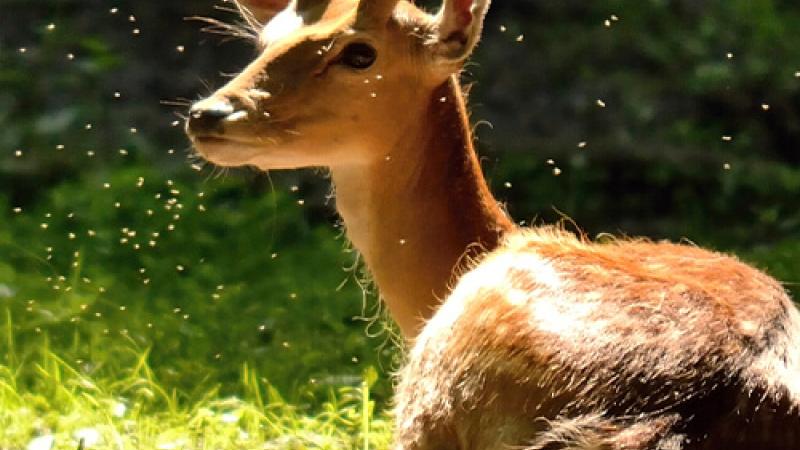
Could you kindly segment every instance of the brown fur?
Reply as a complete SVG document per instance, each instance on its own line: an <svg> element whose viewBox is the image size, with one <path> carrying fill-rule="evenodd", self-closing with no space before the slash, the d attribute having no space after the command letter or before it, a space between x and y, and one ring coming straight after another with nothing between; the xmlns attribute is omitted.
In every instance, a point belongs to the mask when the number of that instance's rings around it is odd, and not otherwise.
<svg viewBox="0 0 800 450"><path fill-rule="evenodd" d="M260 38L263 52L250 66L211 97L195 105L187 128L199 152L219 165L254 165L263 169L330 166L339 208L349 237L362 254L392 315L413 347L399 376L396 401L396 450L595 449L602 450L800 449L800 315L778 282L732 257L689 246L632 239L594 243L554 227L518 230L489 193L475 153L464 99L455 74L477 41L488 0L446 0L440 14L431 16L404 0L248 0L253 20L268 23ZM369 42L379 56L370 68L356 71L342 67L337 58L349 42ZM221 103L232 111L215 121L209 119ZM287 8L273 19L276 4Z"/></svg>
<svg viewBox="0 0 800 450"><path fill-rule="evenodd" d="M732 258L689 246L641 241L619 241L609 244L591 244L555 228L518 231L463 278L451 296L422 332L401 376L397 396L401 448L497 448L563 435L564 419L596 414L601 419L569 427L574 441L601 442L580 448L661 448L651 443L639 447L612 443L626 433L644 437L644 431L620 431L670 419L669 433L652 429L653 436L675 448L694 449L726 442L726 448L800 448L797 383L800 378L798 357L800 322L795 308L778 282ZM492 427L515 430L479 446L469 445L484 436L482 422L487 415L497 422ZM783 371L762 374L752 368L768 351L783 355L774 361ZM450 430L432 444L428 429ZM536 423L543 417L555 421L548 427ZM460 446L445 446L443 442L459 439ZM562 448L549 443L531 448Z"/></svg>

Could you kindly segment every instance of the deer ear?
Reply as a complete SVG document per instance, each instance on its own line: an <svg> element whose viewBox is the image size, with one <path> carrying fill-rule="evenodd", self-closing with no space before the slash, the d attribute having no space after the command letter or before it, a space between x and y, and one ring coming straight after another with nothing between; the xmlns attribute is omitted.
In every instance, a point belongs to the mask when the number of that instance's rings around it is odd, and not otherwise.
<svg viewBox="0 0 800 450"><path fill-rule="evenodd" d="M445 62L454 63L461 63L469 56L480 39L485 15L489 7L490 0L444 0L443 5L434 20L435 27L434 50L436 56Z"/></svg>
<svg viewBox="0 0 800 450"><path fill-rule="evenodd" d="M249 22L257 22L258 25L263 25L270 21L273 17L289 6L290 0L236 0L235 2L245 20Z"/></svg>

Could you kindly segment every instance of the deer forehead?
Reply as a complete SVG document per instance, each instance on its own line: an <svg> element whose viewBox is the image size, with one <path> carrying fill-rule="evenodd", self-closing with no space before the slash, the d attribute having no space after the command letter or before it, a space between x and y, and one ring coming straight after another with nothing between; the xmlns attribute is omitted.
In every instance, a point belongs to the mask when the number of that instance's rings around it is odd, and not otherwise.
<svg viewBox="0 0 800 450"><path fill-rule="evenodd" d="M293 9L289 8L281 12L265 25L260 34L259 38L262 45L266 46L283 38L285 38L297 32L304 24L303 17Z"/></svg>
<svg viewBox="0 0 800 450"><path fill-rule="evenodd" d="M317 1L299 1L291 2L288 7L284 9L271 18L262 29L258 37L263 47L281 40L299 38L303 36L311 36L320 37L333 34L349 28L355 22L359 0L328 0L323 2Z"/></svg>

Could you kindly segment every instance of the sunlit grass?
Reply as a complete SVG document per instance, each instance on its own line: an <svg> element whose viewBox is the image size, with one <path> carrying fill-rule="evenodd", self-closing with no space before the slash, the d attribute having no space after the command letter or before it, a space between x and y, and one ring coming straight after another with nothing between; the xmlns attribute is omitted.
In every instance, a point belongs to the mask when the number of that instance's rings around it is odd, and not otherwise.
<svg viewBox="0 0 800 450"><path fill-rule="evenodd" d="M389 375L392 348L380 347L385 338L370 339L362 319L362 292L352 281L343 286L343 267L352 263L335 231L325 226L310 227L292 196L301 192L273 196L247 192L242 181L230 180L200 187L190 181L164 179L142 166L100 177L91 176L55 187L42 202L22 208L0 203L0 333L0 450L101 449L387 449L392 424L385 414L390 390Z"/></svg>
<svg viewBox="0 0 800 450"><path fill-rule="evenodd" d="M271 194L249 192L245 180L231 179L207 185L196 180L166 179L146 167L132 167L107 176L91 176L56 187L41 202L19 209L0 200L0 306L9 308L15 318L14 333L22 356L36 347L42 332L50 334L52 350L71 364L80 365L80 360L119 365L119 356L108 357L119 348L150 349L150 364L163 382L188 392L207 389L206 384L223 383L223 393L238 379L237 368L246 361L295 403L295 393L310 384L321 386L358 384L358 375L369 366L392 369L393 347L385 345L388 335L370 339L381 323L370 325L362 317L375 317L376 299L365 299L356 275L343 269L353 265L353 255L345 251L339 232L326 224L310 224L297 202L303 194L302 190ZM385 402L390 387L384 382L375 387L374 395Z"/></svg>
<svg viewBox="0 0 800 450"><path fill-rule="evenodd" d="M9 365L0 365L0 448L35 450L92 448L97 449L362 449L388 449L390 438L391 420L374 412L374 404L369 397L369 387L376 377L368 371L360 387L338 389L310 415L306 408L287 403L276 390L261 380L253 369L245 365L241 369L241 395L221 397L216 389L207 390L191 401L180 401L178 393L159 384L147 363L147 353L140 354L134 365L114 378L92 378L81 369L67 363L47 349L46 338L37 359L17 363L11 335L6 334Z"/></svg>

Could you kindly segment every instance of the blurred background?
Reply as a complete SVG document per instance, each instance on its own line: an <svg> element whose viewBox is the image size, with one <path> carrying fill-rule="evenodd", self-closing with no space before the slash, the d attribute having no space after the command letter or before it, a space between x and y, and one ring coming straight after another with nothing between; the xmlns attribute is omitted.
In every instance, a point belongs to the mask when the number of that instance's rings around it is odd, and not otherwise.
<svg viewBox="0 0 800 450"><path fill-rule="evenodd" d="M201 31L206 25L192 16L236 22L231 3L204 1L0 0L0 306L5 365L19 364L47 350L91 375L115 377L146 354L157 378L185 399L216 385L224 393L236 393L244 365L294 401L306 401L306 394L360 382L365 371L376 370L382 377L374 389L377 400L387 399L397 353L372 292L363 293L354 254L349 252L327 194L330 186L319 171L263 174L248 169L219 171L191 158L181 121L189 103L218 87L256 54L250 42ZM604 233L686 241L736 254L781 279L797 296L800 266L800 3L784 0L616 0L600 2L569 0L494 1L480 48L465 72L484 170L495 192L519 222L548 223L566 216L591 236ZM37 384L36 372L22 370L24 383Z"/></svg>

